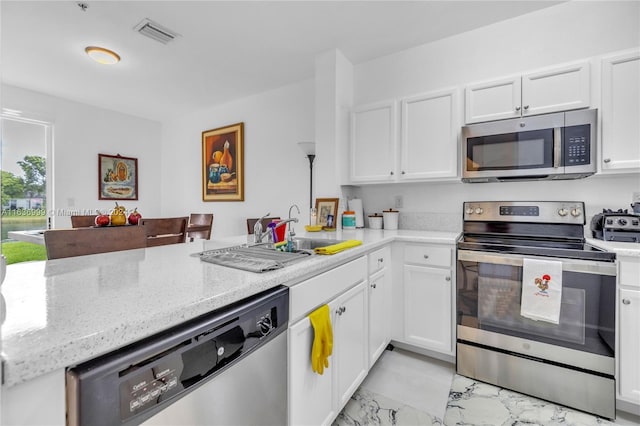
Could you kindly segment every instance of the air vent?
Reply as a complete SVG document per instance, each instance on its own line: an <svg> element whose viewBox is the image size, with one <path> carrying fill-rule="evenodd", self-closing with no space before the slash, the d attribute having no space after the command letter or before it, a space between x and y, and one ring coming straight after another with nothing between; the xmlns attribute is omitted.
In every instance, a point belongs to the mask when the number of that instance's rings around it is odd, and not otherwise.
<svg viewBox="0 0 640 426"><path fill-rule="evenodd" d="M154 22L149 19L145 19L135 26L134 29L141 34L152 39L160 42L166 44L173 40L181 34L179 34L160 25Z"/></svg>

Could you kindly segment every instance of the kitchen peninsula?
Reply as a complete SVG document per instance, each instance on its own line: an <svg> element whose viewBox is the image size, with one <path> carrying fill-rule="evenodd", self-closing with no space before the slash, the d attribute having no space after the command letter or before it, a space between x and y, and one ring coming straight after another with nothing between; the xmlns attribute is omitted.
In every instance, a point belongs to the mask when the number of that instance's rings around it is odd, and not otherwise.
<svg viewBox="0 0 640 426"><path fill-rule="evenodd" d="M307 234L315 238L359 239L363 245L329 256L313 256L308 259L275 271L257 274L219 266L203 262L194 254L205 250L246 243L246 236L215 241L203 241L119 252L13 265L9 267L2 290L6 304L6 318L2 326L3 360L3 417L11 415L7 410L19 410L23 413L43 415L50 409L53 418L64 424L64 369L107 353L234 302L282 284L292 287L305 280L364 256L394 242L433 244L447 246L452 254L456 232L357 230ZM51 378L54 387L37 387L57 394L52 398L21 398L20 407L12 406L12 395L44 378ZM316 306L328 300L316 300Z"/></svg>

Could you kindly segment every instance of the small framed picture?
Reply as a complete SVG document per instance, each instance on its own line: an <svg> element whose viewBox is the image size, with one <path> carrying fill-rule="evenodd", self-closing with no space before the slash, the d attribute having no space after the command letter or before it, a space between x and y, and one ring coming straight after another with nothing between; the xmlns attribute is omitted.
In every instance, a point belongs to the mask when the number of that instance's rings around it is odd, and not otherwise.
<svg viewBox="0 0 640 426"><path fill-rule="evenodd" d="M138 200L138 166L136 158L123 157L118 154L114 156L105 154L98 154L98 163L99 179L98 183L99 195L99 200Z"/></svg>
<svg viewBox="0 0 640 426"><path fill-rule="evenodd" d="M316 225L320 225L324 227L331 228L335 228L335 220L338 208L339 198L317 198L315 203L317 215Z"/></svg>

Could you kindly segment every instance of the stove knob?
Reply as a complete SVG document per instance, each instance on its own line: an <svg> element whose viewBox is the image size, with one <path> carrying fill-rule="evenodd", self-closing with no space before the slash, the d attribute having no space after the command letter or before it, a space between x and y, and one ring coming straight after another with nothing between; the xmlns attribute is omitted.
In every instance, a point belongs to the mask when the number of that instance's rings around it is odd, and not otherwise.
<svg viewBox="0 0 640 426"><path fill-rule="evenodd" d="M618 219L618 224L622 226L626 226L628 222L627 221L627 220L623 218L619 218L621 219Z"/></svg>
<svg viewBox="0 0 640 426"><path fill-rule="evenodd" d="M579 217L581 214L582 213L580 209L576 208L575 208L571 210L571 215L575 217Z"/></svg>
<svg viewBox="0 0 640 426"><path fill-rule="evenodd" d="M466 214L470 215L474 213L474 209L472 207L468 207L465 212L466 212Z"/></svg>
<svg viewBox="0 0 640 426"><path fill-rule="evenodd" d="M273 326L271 319L268 317L264 317L259 320L257 324L259 330L263 336L267 335L271 330Z"/></svg>
<svg viewBox="0 0 640 426"><path fill-rule="evenodd" d="M483 209L479 207L478 206L475 210L476 215L477 214L481 214L483 213Z"/></svg>
<svg viewBox="0 0 640 426"><path fill-rule="evenodd" d="M567 214L569 213L567 209L563 208L562 208L558 210L558 214L563 217L568 215Z"/></svg>

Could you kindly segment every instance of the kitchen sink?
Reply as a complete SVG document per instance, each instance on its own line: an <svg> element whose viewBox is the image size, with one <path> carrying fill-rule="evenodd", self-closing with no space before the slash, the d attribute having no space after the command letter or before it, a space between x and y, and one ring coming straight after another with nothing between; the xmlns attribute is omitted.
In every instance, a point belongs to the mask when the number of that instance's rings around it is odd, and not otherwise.
<svg viewBox="0 0 640 426"><path fill-rule="evenodd" d="M316 248L324 247L336 244L343 242L343 240L332 239L314 238L303 237L293 238L294 244L298 251L309 250L313 250Z"/></svg>

